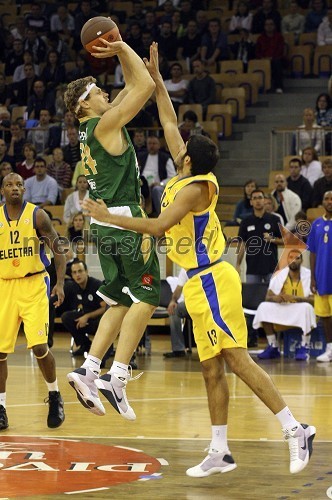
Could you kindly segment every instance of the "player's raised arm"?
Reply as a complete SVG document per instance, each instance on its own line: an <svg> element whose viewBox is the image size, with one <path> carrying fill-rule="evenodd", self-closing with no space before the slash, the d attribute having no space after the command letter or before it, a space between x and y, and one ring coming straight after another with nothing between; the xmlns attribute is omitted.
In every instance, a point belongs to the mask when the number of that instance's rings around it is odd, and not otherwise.
<svg viewBox="0 0 332 500"><path fill-rule="evenodd" d="M150 48L150 60L144 59L145 64L156 85L156 100L158 108L159 116L165 134L165 138L169 149L174 160L178 157L180 151L185 150L185 145L178 129L177 117L167 90L165 86L159 70L158 55L158 44L154 41Z"/></svg>

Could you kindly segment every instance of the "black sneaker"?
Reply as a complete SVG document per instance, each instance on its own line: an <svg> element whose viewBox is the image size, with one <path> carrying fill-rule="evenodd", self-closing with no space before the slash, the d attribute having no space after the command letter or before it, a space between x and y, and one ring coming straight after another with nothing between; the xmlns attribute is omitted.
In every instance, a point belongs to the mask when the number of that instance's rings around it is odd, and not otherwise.
<svg viewBox="0 0 332 500"><path fill-rule="evenodd" d="M170 352L164 353L163 356L165 358L171 358L184 357L186 356L186 352L184 351L172 351Z"/></svg>
<svg viewBox="0 0 332 500"><path fill-rule="evenodd" d="M49 428L56 428L60 426L64 422L65 418L64 409L64 404L60 392L56 391L49 391L49 397L44 402L49 404L49 411L47 419L47 424Z"/></svg>
<svg viewBox="0 0 332 500"><path fill-rule="evenodd" d="M0 405L0 430L4 430L8 428L8 419L7 415L6 410L3 405Z"/></svg>

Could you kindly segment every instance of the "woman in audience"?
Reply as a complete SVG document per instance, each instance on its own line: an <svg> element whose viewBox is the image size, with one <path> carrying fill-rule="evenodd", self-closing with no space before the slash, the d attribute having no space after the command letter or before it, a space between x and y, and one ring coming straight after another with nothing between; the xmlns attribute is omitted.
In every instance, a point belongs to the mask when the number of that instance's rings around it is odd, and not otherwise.
<svg viewBox="0 0 332 500"><path fill-rule="evenodd" d="M318 154L322 154L322 152L324 141L324 131L321 126L317 125L315 118L315 111L311 108L305 108L303 115L303 124L298 127L294 137L295 143L295 147L293 151L293 154L301 155L305 148L312 146Z"/></svg>
<svg viewBox="0 0 332 500"><path fill-rule="evenodd" d="M179 124L179 130L182 137L185 142L189 139L190 136L199 134L204 135L208 135L204 131L202 125L198 122L198 118L195 112L189 110L184 113L183 118L183 122Z"/></svg>
<svg viewBox="0 0 332 500"><path fill-rule="evenodd" d="M244 188L244 194L243 199L238 202L235 209L234 216L234 222L240 224L243 219L253 214L253 209L250 202L250 197L252 192L256 189L258 189L258 185L254 179L250 179L245 183Z"/></svg>
<svg viewBox="0 0 332 500"><path fill-rule="evenodd" d="M68 238L70 242L84 241L85 216L84 216L82 212L80 211L72 217L71 222L69 225L68 230Z"/></svg>
<svg viewBox="0 0 332 500"><path fill-rule="evenodd" d="M41 74L41 78L44 82L46 86L47 90L52 90L56 88L56 87L64 82L66 77L64 65L60 64L58 52L54 50L50 50L47 55L46 65Z"/></svg>
<svg viewBox="0 0 332 500"><path fill-rule="evenodd" d="M264 204L265 212L276 216L280 219L280 223L281 223L283 227L285 225L283 217L278 213L277 212L278 207L278 203L276 199L272 194L268 193L267 192L264 196Z"/></svg>
<svg viewBox="0 0 332 500"><path fill-rule="evenodd" d="M317 96L316 102L316 121L319 126L326 127L332 127L332 100L328 93L322 93ZM325 131L325 154L330 155L332 151L332 130L328 131Z"/></svg>
<svg viewBox="0 0 332 500"><path fill-rule="evenodd" d="M70 165L64 161L64 155L62 149L59 147L54 148L52 155L53 161L47 165L47 174L52 177L56 180L58 185L60 199L61 198L61 194L63 190L71 187L72 172Z"/></svg>
<svg viewBox="0 0 332 500"><path fill-rule="evenodd" d="M88 198L88 183L84 175L79 175L77 179L76 184L75 190L73 193L69 194L65 201L63 218L64 222L68 224L76 214L82 211L81 203L84 199Z"/></svg>
<svg viewBox="0 0 332 500"><path fill-rule="evenodd" d="M24 161L20 163L16 164L16 172L25 180L33 176L34 176L34 162L37 155L36 150L33 144L26 143L23 148Z"/></svg>
<svg viewBox="0 0 332 500"><path fill-rule="evenodd" d="M249 12L249 7L246 1L239 1L236 12L232 17L230 21L229 28L229 32L233 34L239 33L242 28L246 29L249 33L251 31L252 23L252 13Z"/></svg>
<svg viewBox="0 0 332 500"><path fill-rule="evenodd" d="M306 147L303 151L301 158L302 165L301 170L301 175L307 179L313 187L316 180L323 176L322 167L321 163L318 158L318 155L314 147Z"/></svg>

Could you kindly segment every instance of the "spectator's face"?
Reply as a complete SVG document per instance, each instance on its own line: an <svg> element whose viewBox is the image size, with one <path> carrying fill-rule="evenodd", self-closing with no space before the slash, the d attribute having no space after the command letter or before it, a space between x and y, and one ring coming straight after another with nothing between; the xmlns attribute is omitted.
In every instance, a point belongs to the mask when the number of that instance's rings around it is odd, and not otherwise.
<svg viewBox="0 0 332 500"><path fill-rule="evenodd" d="M322 169L323 173L327 180L328 180L332 179L332 162L324 162L322 166Z"/></svg>
<svg viewBox="0 0 332 500"><path fill-rule="evenodd" d="M75 230L76 231L83 230L84 226L84 219L83 215L79 214L73 218L73 226Z"/></svg>
<svg viewBox="0 0 332 500"><path fill-rule="evenodd" d="M57 12L59 16L60 20L65 20L67 16L67 11L66 7L62 6L60 6L57 11Z"/></svg>
<svg viewBox="0 0 332 500"><path fill-rule="evenodd" d="M21 40L14 40L13 46L14 52L19 54L20 53L22 52L23 48L23 44Z"/></svg>
<svg viewBox="0 0 332 500"><path fill-rule="evenodd" d="M262 5L263 10L268 11L272 10L272 1L270 0L263 0Z"/></svg>
<svg viewBox="0 0 332 500"><path fill-rule="evenodd" d="M205 11L201 10L199 10L198 12L197 10L196 17L197 23L200 23L198 24L203 25L207 23L207 16Z"/></svg>
<svg viewBox="0 0 332 500"><path fill-rule="evenodd" d="M63 154L63 152L61 148L55 148L53 151L53 158L55 162L62 162L64 157Z"/></svg>
<svg viewBox="0 0 332 500"><path fill-rule="evenodd" d="M275 210L272 209L274 209L272 200L268 198L264 198L264 208L266 213L271 213Z"/></svg>
<svg viewBox="0 0 332 500"><path fill-rule="evenodd" d="M305 164L308 164L312 162L313 160L313 153L309 148L308 150L304 150L303 155L303 160Z"/></svg>
<svg viewBox="0 0 332 500"><path fill-rule="evenodd" d="M28 160L30 163L34 158L35 154L33 150L28 147L25 147L23 150L23 154L27 161Z"/></svg>
<svg viewBox="0 0 332 500"><path fill-rule="evenodd" d="M37 178L44 178L46 175L47 169L46 165L42 162L36 161L34 167L34 172Z"/></svg>
<svg viewBox="0 0 332 500"><path fill-rule="evenodd" d="M304 124L308 125L312 125L314 123L315 119L314 111L310 108L308 108L304 110L303 118Z"/></svg>
<svg viewBox="0 0 332 500"><path fill-rule="evenodd" d="M145 16L145 21L147 25L153 25L155 22L155 16L153 12L147 12Z"/></svg>
<svg viewBox="0 0 332 500"><path fill-rule="evenodd" d="M208 29L211 35L217 35L219 33L220 29L220 28L218 23L214 21L210 21L208 27Z"/></svg>
<svg viewBox="0 0 332 500"><path fill-rule="evenodd" d="M142 36L142 42L144 46L144 47L149 48L153 41L151 35L148 33L143 33Z"/></svg>
<svg viewBox="0 0 332 500"><path fill-rule="evenodd" d="M244 189L245 189L245 193L249 198L251 194L257 187L256 184L253 182L248 184L247 184Z"/></svg>
<svg viewBox="0 0 332 500"><path fill-rule="evenodd" d="M290 251L287 258L288 266L291 270L296 271L300 269L302 263L302 259L301 254L296 251Z"/></svg>
<svg viewBox="0 0 332 500"><path fill-rule="evenodd" d="M189 13L191 10L191 2L187 1L182 1L180 7L182 12Z"/></svg>
<svg viewBox="0 0 332 500"><path fill-rule="evenodd" d="M37 33L34 30L28 29L26 34L27 38L30 43L34 43L34 41L35 41L37 37Z"/></svg>
<svg viewBox="0 0 332 500"><path fill-rule="evenodd" d="M15 137L19 137L21 134L21 130L19 126L15 124L12 124L10 128L11 135Z"/></svg>
<svg viewBox="0 0 332 500"><path fill-rule="evenodd" d="M13 170L12 166L8 163L6 161L0 168L0 176L3 178L10 173L14 171Z"/></svg>
<svg viewBox="0 0 332 500"><path fill-rule="evenodd" d="M85 177L81 176L77 179L76 186L77 190L82 191L87 191L88 189L88 183Z"/></svg>
<svg viewBox="0 0 332 500"><path fill-rule="evenodd" d="M164 36L169 36L171 33L171 24L169 23L163 23L161 27L161 34Z"/></svg>
<svg viewBox="0 0 332 500"><path fill-rule="evenodd" d="M55 52L51 52L48 59L50 64L56 64L58 60L58 56L57 55Z"/></svg>
<svg viewBox="0 0 332 500"><path fill-rule="evenodd" d="M50 115L48 110L41 110L40 113L40 120L39 118L40 125L45 126L49 124L50 120Z"/></svg>
<svg viewBox="0 0 332 500"><path fill-rule="evenodd" d="M36 96L41 97L44 95L45 90L45 86L43 82L41 81L36 81L33 86L34 91L36 95Z"/></svg>
<svg viewBox="0 0 332 500"><path fill-rule="evenodd" d="M194 61L193 64L193 70L194 74L200 76L204 71L204 67L201 61Z"/></svg>
<svg viewBox="0 0 332 500"><path fill-rule="evenodd" d="M253 193L250 199L250 203L255 210L262 210L264 207L264 194L260 192L255 192L257 193Z"/></svg>
<svg viewBox="0 0 332 500"><path fill-rule="evenodd" d="M168 14L172 12L173 10L173 6L172 1L170 1L166 0L168 1L164 2L163 6L164 12L166 12Z"/></svg>
<svg viewBox="0 0 332 500"><path fill-rule="evenodd" d="M296 14L298 10L298 7L296 2L291 2L290 5L290 13L292 14Z"/></svg>
<svg viewBox="0 0 332 500"><path fill-rule="evenodd" d="M141 33L141 30L139 26L135 24L130 28L130 35L135 38L139 37Z"/></svg>
<svg viewBox="0 0 332 500"><path fill-rule="evenodd" d="M142 12L142 5L139 3L134 3L133 5L133 9L134 15L140 15Z"/></svg>
<svg viewBox="0 0 332 500"><path fill-rule="evenodd" d="M317 11L317 12L323 10L323 2L320 0L313 0L312 5L312 10Z"/></svg>
<svg viewBox="0 0 332 500"><path fill-rule="evenodd" d="M317 102L317 105L319 109L323 109L323 110L327 108L327 99L325 95L321 96L320 96Z"/></svg>
<svg viewBox="0 0 332 500"><path fill-rule="evenodd" d="M277 175L275 178L275 187L278 192L281 192L285 190L287 186L286 180L284 176L282 175Z"/></svg>
<svg viewBox="0 0 332 500"><path fill-rule="evenodd" d="M194 121L187 118L184 121L184 128L187 130L191 130L195 128L195 123Z"/></svg>
<svg viewBox="0 0 332 500"><path fill-rule="evenodd" d="M134 143L137 147L141 147L145 145L145 136L144 132L135 132L133 142L134 140Z"/></svg>
<svg viewBox="0 0 332 500"><path fill-rule="evenodd" d="M39 5L37 4L33 4L31 7L31 12L34 17L40 17L41 15L41 9Z"/></svg>
<svg viewBox="0 0 332 500"><path fill-rule="evenodd" d="M175 66L171 68L171 74L172 78L173 78L177 79L182 77L182 68L179 66L175 65Z"/></svg>
<svg viewBox="0 0 332 500"><path fill-rule="evenodd" d="M24 52L23 56L24 64L28 63L32 63L32 57L31 53L27 52ZM24 70L25 72L25 67Z"/></svg>
<svg viewBox="0 0 332 500"><path fill-rule="evenodd" d="M84 286L88 279L88 274L87 270L85 270L83 263L80 262L72 264L71 269L71 275L74 282L81 286Z"/></svg>
<svg viewBox="0 0 332 500"><path fill-rule="evenodd" d="M70 143L71 144L75 145L77 143L78 139L78 133L77 129L73 128L67 130L67 136Z"/></svg>
<svg viewBox="0 0 332 500"><path fill-rule="evenodd" d="M65 124L68 125L74 124L75 120L75 117L73 113L69 111L68 110L65 114L64 119Z"/></svg>
<svg viewBox="0 0 332 500"><path fill-rule="evenodd" d="M241 15L242 15L246 14L247 10L247 7L245 3L239 3L238 9L240 14Z"/></svg>
<svg viewBox="0 0 332 500"><path fill-rule="evenodd" d="M187 25L187 34L188 34L192 36L196 34L197 32L197 23L194 21L189 21Z"/></svg>
<svg viewBox="0 0 332 500"><path fill-rule="evenodd" d="M271 19L269 19L265 21L264 25L264 29L266 34L273 34L275 31L275 25L273 20Z"/></svg>
<svg viewBox="0 0 332 500"><path fill-rule="evenodd" d="M160 147L160 143L158 138L154 137L149 137L147 140L147 149L149 154L153 155L158 154Z"/></svg>
<svg viewBox="0 0 332 500"><path fill-rule="evenodd" d="M172 16L172 21L177 24L180 23L181 17L181 16L179 11L175 11Z"/></svg>
<svg viewBox="0 0 332 500"><path fill-rule="evenodd" d="M90 2L82 2L81 6L81 10L84 15L87 16L88 16L91 10Z"/></svg>
<svg viewBox="0 0 332 500"><path fill-rule="evenodd" d="M299 162L291 162L289 166L290 174L292 178L296 178L299 177L300 173L301 167L298 163Z"/></svg>
<svg viewBox="0 0 332 500"><path fill-rule="evenodd" d="M34 69L32 65L27 65L29 66L25 66L24 69L25 78L29 79L33 79L35 76L35 74Z"/></svg>

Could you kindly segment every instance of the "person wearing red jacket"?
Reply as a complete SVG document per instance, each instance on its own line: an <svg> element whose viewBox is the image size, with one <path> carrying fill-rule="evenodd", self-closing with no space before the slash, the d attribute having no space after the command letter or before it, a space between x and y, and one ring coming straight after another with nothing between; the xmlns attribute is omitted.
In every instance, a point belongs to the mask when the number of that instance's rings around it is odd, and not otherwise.
<svg viewBox="0 0 332 500"><path fill-rule="evenodd" d="M259 59L269 59L271 62L271 71L272 83L275 89L276 93L283 94L283 86L282 63L284 55L284 39L282 35L276 31L275 21L269 17L265 22L264 27L264 33L261 34L257 40L256 47L256 57Z"/></svg>

